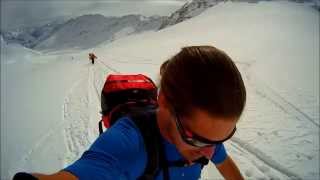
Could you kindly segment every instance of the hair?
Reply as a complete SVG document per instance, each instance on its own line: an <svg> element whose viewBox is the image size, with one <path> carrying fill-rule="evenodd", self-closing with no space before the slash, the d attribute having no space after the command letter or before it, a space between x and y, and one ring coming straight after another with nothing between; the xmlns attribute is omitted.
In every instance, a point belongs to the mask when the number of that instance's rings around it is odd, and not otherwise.
<svg viewBox="0 0 320 180"><path fill-rule="evenodd" d="M166 60L165 63L164 61L160 67L160 76L162 76L163 75L167 65L168 65L169 61L170 60Z"/></svg>
<svg viewBox="0 0 320 180"><path fill-rule="evenodd" d="M207 112L211 115L221 117L234 117L239 118L244 110L246 99L246 89L240 73L233 61L226 53L212 46L191 46L189 47L185 47L177 54L162 64L160 70L161 80L160 82L161 90L165 97L171 110L175 111L180 115L189 115L193 108L198 108Z"/></svg>

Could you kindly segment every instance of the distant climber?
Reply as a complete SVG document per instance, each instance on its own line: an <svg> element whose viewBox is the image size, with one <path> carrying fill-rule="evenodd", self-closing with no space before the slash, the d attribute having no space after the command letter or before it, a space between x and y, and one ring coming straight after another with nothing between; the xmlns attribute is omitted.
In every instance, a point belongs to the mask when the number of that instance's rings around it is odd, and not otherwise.
<svg viewBox="0 0 320 180"><path fill-rule="evenodd" d="M92 64L94 64L94 60L97 59L97 58L94 53L89 53L89 60L91 60Z"/></svg>

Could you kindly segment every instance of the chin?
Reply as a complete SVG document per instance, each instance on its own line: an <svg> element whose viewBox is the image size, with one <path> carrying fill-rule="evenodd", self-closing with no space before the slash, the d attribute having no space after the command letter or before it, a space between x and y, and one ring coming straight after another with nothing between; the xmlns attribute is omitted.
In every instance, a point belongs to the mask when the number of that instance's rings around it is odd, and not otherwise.
<svg viewBox="0 0 320 180"><path fill-rule="evenodd" d="M183 148L185 149L180 149L179 151L181 155L185 158L185 160L189 161L193 161L198 159L199 158L203 156L200 154L198 149L190 148Z"/></svg>

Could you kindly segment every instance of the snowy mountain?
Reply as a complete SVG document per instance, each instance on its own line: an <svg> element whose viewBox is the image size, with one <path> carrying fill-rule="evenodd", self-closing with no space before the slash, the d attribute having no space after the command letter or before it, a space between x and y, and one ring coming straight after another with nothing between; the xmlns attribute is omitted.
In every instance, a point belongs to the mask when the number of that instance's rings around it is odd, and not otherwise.
<svg viewBox="0 0 320 180"><path fill-rule="evenodd" d="M140 15L130 15L119 17L107 17L97 14L93 15L85 15L74 18L64 22L55 22L38 27L21 28L14 31L3 33L4 39L9 43L17 43L29 48L33 48L39 50L45 50L52 49L56 50L67 49L83 49L93 47L105 41L111 41L135 33L139 33L145 31L158 29L164 20L164 17L156 16L147 17Z"/></svg>
<svg viewBox="0 0 320 180"><path fill-rule="evenodd" d="M228 0L189 0L179 9L166 18L162 24L159 29L161 29L174 25L183 21L199 15L207 9L216 5L220 2L225 2ZM296 2L303 3L307 2L312 4L310 5L317 9L320 10L320 0L290 0ZM256 3L263 0L232 0L232 1L241 2ZM270 0L264 0L265 1L272 1Z"/></svg>
<svg viewBox="0 0 320 180"><path fill-rule="evenodd" d="M56 30L60 28L60 26L66 22L66 20L64 19L60 19L58 20L52 21L51 23L47 23L43 25L39 26L29 27L22 27L14 30L3 32L3 37L7 43L13 43L20 44L28 48L32 48L42 41L43 41L51 36Z"/></svg>
<svg viewBox="0 0 320 180"><path fill-rule="evenodd" d="M162 29L168 26L174 25L183 21L187 19L189 19L196 16L200 14L207 9L225 0L194 0L186 3L179 9L172 14L171 15L170 17L166 18L166 19L163 23L159 29Z"/></svg>

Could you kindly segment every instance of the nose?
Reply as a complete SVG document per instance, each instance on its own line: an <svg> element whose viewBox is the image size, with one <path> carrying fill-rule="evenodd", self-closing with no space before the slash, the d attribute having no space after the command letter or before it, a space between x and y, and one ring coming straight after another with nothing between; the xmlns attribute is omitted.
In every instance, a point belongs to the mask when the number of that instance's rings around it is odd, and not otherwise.
<svg viewBox="0 0 320 180"><path fill-rule="evenodd" d="M214 149L214 147L210 146L212 147L205 147L200 149L200 153L201 155L207 157L205 158L211 159L213 155Z"/></svg>

